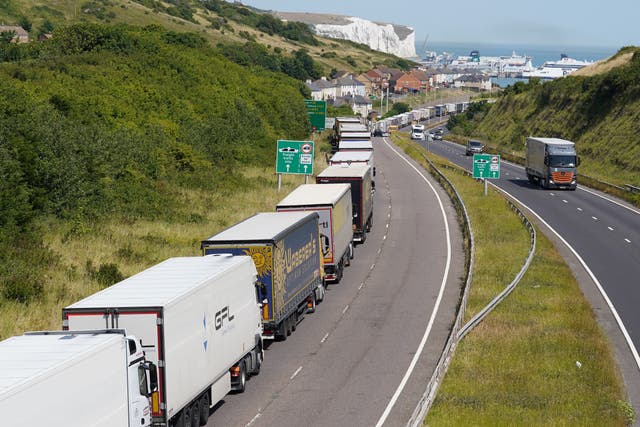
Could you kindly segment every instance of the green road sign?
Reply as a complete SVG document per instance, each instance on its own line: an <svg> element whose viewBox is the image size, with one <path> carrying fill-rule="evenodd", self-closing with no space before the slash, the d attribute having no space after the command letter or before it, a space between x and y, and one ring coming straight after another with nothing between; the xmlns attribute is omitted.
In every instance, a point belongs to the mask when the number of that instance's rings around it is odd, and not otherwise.
<svg viewBox="0 0 640 427"><path fill-rule="evenodd" d="M473 159L473 178L490 179L500 179L500 155L484 154L474 154Z"/></svg>
<svg viewBox="0 0 640 427"><path fill-rule="evenodd" d="M313 131L320 131L325 130L326 106L326 101L305 100L305 102L312 130Z"/></svg>
<svg viewBox="0 0 640 427"><path fill-rule="evenodd" d="M280 174L296 174L313 175L314 151L314 145L313 141L297 141L277 140L276 172Z"/></svg>

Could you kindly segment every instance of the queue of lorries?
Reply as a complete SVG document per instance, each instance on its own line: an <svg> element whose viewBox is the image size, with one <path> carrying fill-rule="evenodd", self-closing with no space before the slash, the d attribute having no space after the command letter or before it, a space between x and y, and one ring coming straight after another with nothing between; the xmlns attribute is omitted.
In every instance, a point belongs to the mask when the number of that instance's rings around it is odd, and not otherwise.
<svg viewBox="0 0 640 427"><path fill-rule="evenodd" d="M347 141L358 143L357 148L340 148L334 155L336 161L316 177L316 184L302 184L279 202L273 212L258 213L200 242L203 256L170 258L62 309L62 330L25 333L0 342L0 410L4 425L13 427L50 426L80 427L147 426L193 427L206 424L211 410L229 391L243 392L249 377L260 372L264 356L264 340L286 340L304 316L316 310L316 304L324 299L327 284L341 282L345 269L354 259L354 244L364 242L373 224L373 147L368 137L368 149L361 148L364 135L340 137L344 127L361 129L353 118L336 118L337 146Z"/></svg>

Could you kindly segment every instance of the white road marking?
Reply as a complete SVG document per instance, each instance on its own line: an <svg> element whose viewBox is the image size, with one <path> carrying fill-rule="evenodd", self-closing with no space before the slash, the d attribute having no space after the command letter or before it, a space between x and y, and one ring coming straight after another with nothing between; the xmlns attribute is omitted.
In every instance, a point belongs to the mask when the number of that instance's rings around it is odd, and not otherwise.
<svg viewBox="0 0 640 427"><path fill-rule="evenodd" d="M567 203L569 202L565 199L561 200L564 202L562 203Z"/></svg>
<svg viewBox="0 0 640 427"><path fill-rule="evenodd" d="M363 282L359 285L358 290L361 290L363 288L364 284L364 282Z"/></svg>
<svg viewBox="0 0 640 427"><path fill-rule="evenodd" d="M583 259L571 245L535 211L509 193L495 185L491 184L497 189L507 194L528 210L553 233L557 236L560 240L574 255L589 275L603 297L616 321L626 341L638 368L640 369L640 356L626 328L613 304L602 286L594 274Z"/></svg>
<svg viewBox="0 0 640 427"><path fill-rule="evenodd" d="M555 193L551 192L550 193L549 192L550 196L555 196Z"/></svg>
<svg viewBox="0 0 640 427"><path fill-rule="evenodd" d="M348 309L349 309L349 305L346 305L342 312L342 314L345 314Z"/></svg>
<svg viewBox="0 0 640 427"><path fill-rule="evenodd" d="M578 207L577 210L581 212L583 211L583 209Z"/></svg>
<svg viewBox="0 0 640 427"><path fill-rule="evenodd" d="M381 427L385 422L398 399L414 369L421 355L431 331L442 300L451 265L451 238L449 226L445 209L442 201L438 193L434 187L421 171L417 168L393 147L386 141L384 143L421 176L421 177L430 187L438 201L445 227L445 231L447 247L447 257L445 269L438 295L426 329L412 360L404 376L381 416L376 424L376 427Z"/></svg>
<svg viewBox="0 0 640 427"><path fill-rule="evenodd" d="M249 423L247 423L245 427L249 427L250 426L261 417L261 413L256 414Z"/></svg>
<svg viewBox="0 0 640 427"><path fill-rule="evenodd" d="M329 335L329 333L326 333L324 337L322 338L321 343L323 343L328 339Z"/></svg>
<svg viewBox="0 0 640 427"><path fill-rule="evenodd" d="M628 243L632 243L630 242L632 241L627 238L623 239Z"/></svg>
<svg viewBox="0 0 640 427"><path fill-rule="evenodd" d="M597 221L599 219L597 217L593 216L592 217L593 219Z"/></svg>
<svg viewBox="0 0 640 427"><path fill-rule="evenodd" d="M614 231L614 228L613 228L609 226L607 227L610 231Z"/></svg>
<svg viewBox="0 0 640 427"><path fill-rule="evenodd" d="M375 263L370 266L370 270L373 270L375 267Z"/></svg>
<svg viewBox="0 0 640 427"><path fill-rule="evenodd" d="M290 380L293 380L299 373L303 368L301 365L293 374L290 378Z"/></svg>
<svg viewBox="0 0 640 427"><path fill-rule="evenodd" d="M640 211L637 210L633 208L620 203L608 197L599 194L594 191L591 190L581 186L577 186L580 191L584 191L593 195L601 198L619 206L632 212L640 215Z"/></svg>

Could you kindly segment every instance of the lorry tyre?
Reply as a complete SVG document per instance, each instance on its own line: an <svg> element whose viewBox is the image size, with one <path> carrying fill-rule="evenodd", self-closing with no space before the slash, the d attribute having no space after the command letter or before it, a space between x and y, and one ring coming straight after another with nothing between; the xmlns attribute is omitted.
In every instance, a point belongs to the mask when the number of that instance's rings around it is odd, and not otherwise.
<svg viewBox="0 0 640 427"><path fill-rule="evenodd" d="M176 425L177 427L179 426L186 427L190 427L190 408L191 407L187 406L182 409L180 416Z"/></svg>
<svg viewBox="0 0 640 427"><path fill-rule="evenodd" d="M204 426L207 423L209 415L209 397L208 393L204 393L201 397L200 399L199 408L199 422L200 426Z"/></svg>
<svg viewBox="0 0 640 427"><path fill-rule="evenodd" d="M527 174L527 176L529 183L533 184L535 183L535 179L533 175L529 174Z"/></svg>
<svg viewBox="0 0 640 427"><path fill-rule="evenodd" d="M199 400L195 400L190 407L190 422L189 427L199 427L200 425L200 413Z"/></svg>
<svg viewBox="0 0 640 427"><path fill-rule="evenodd" d="M293 332L296 330L298 321L298 315L297 310L291 317L291 331Z"/></svg>
<svg viewBox="0 0 640 427"><path fill-rule="evenodd" d="M288 321L289 320L285 319L279 324L276 334L276 338L281 341L285 341L287 338L287 332L286 334Z"/></svg>
<svg viewBox="0 0 640 427"><path fill-rule="evenodd" d="M254 368L253 375L257 375L260 373L263 357L263 353L262 349L258 347L257 349L256 347L255 360L255 364Z"/></svg>

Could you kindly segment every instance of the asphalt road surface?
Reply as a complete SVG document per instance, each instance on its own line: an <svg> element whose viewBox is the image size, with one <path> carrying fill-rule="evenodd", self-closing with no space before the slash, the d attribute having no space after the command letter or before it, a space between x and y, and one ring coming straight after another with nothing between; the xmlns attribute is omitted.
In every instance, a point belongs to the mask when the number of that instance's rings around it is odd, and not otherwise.
<svg viewBox="0 0 640 427"><path fill-rule="evenodd" d="M461 237L454 210L448 198L428 174L402 158L383 138L375 138L376 187L373 228L365 243L356 247L355 258L339 284L329 285L325 300L299 323L296 330L286 341L269 343L261 373L250 379L243 394L229 395L211 413L207 426L404 426L421 398L447 338L460 294L464 259Z"/></svg>
<svg viewBox="0 0 640 427"><path fill-rule="evenodd" d="M613 342L632 405L640 411L640 360L636 349L640 347L640 261L640 211L621 201L581 186L579 179L577 191L545 190L534 184L529 183L523 167L502 161L501 166L501 179L490 181L515 198L533 212L557 233L558 240L564 240L570 247L568 255L583 267L596 292L583 288L606 332ZM428 142L429 150L472 171L472 156L465 156L465 147L446 141ZM427 143L420 143L427 148Z"/></svg>

